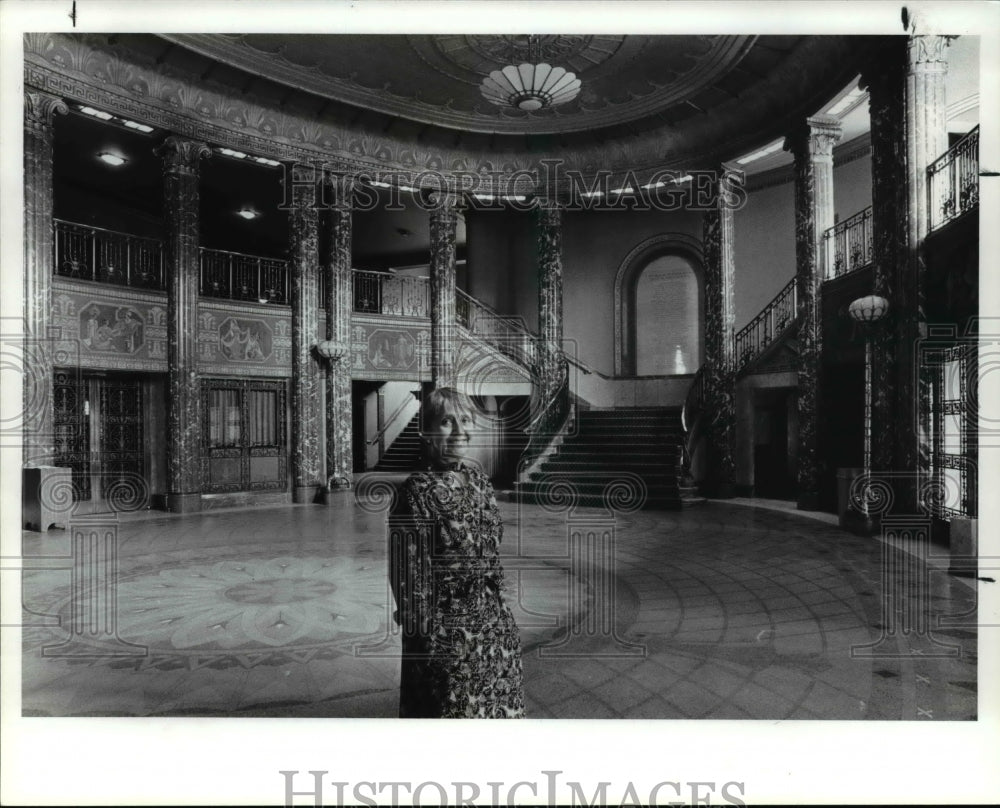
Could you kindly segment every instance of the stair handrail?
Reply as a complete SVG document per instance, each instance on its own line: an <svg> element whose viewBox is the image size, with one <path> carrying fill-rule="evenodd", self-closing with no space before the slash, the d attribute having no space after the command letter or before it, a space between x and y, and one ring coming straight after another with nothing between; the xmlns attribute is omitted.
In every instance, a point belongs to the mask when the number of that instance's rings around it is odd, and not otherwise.
<svg viewBox="0 0 1000 808"><path fill-rule="evenodd" d="M519 317L499 314L491 307L460 289L456 289L456 322L471 334L477 337L520 364L530 369L534 365L537 354L536 345L538 338L526 328ZM476 330L475 325L481 314L485 319L498 323L513 338L508 340L498 339L496 334L490 334L481 330Z"/></svg>
<svg viewBox="0 0 1000 808"><path fill-rule="evenodd" d="M761 354L767 346L774 343L797 320L797 278L793 277L755 317L735 335L733 355L734 370L742 370Z"/></svg>
<svg viewBox="0 0 1000 808"><path fill-rule="evenodd" d="M388 429L406 408L410 403L410 399L404 399L389 419L385 423L382 428L376 432L372 439L367 441L367 445L373 445L378 442ZM418 408L414 415L419 412L420 405L418 400Z"/></svg>
<svg viewBox="0 0 1000 808"><path fill-rule="evenodd" d="M562 381L524 430L529 436L529 441L522 454L519 464L519 476L524 475L549 448L557 437L562 434L573 413L569 382L569 374L564 372Z"/></svg>
<svg viewBox="0 0 1000 808"><path fill-rule="evenodd" d="M874 259L873 206L868 206L857 213L835 224L824 232L823 237L826 259L825 281L846 275L870 265Z"/></svg>

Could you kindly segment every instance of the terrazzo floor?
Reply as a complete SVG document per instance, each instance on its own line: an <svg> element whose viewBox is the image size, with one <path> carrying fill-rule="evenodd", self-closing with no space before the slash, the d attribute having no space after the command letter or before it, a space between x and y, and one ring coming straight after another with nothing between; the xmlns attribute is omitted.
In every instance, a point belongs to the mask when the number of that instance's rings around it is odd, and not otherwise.
<svg viewBox="0 0 1000 808"><path fill-rule="evenodd" d="M916 562L886 570L882 543L797 514L717 501L680 512L613 513L602 509L501 503L509 597L521 628L528 718L622 718L971 720L977 715L976 582L952 577L936 565ZM288 506L175 516L148 514L110 524L117 537L117 613L102 611L102 625L121 640L98 649L84 623L71 636L73 591L70 531L24 532L22 710L24 716L171 716L396 717L399 639L389 627L392 606L386 580L384 500L346 493L329 506Z"/></svg>

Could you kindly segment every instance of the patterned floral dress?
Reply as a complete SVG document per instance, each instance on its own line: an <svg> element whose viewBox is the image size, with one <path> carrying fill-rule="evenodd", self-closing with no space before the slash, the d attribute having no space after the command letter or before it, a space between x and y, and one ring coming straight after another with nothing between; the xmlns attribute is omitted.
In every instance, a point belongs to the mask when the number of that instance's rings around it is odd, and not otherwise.
<svg viewBox="0 0 1000 808"><path fill-rule="evenodd" d="M390 523L390 575L398 611L396 616L403 632L400 717L513 718L524 717L523 677L518 629L502 593L504 578L499 555L502 524L491 481L477 466L461 463L443 472L416 472L405 481Z"/></svg>

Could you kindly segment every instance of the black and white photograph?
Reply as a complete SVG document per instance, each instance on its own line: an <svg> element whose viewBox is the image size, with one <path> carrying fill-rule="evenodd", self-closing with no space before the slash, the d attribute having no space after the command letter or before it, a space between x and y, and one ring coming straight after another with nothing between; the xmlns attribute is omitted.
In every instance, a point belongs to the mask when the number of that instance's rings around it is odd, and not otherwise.
<svg viewBox="0 0 1000 808"><path fill-rule="evenodd" d="M1000 318L996 277L1000 6L991 3L461 2L3 2L0 438L3 563L4 804L548 805L717 805L996 801L998 576L995 489L1000 412Z"/></svg>

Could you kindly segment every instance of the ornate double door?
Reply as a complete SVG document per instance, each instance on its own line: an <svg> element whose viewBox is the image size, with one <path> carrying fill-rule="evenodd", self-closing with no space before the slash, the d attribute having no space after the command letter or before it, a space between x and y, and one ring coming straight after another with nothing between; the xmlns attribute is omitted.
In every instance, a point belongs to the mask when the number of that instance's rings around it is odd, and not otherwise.
<svg viewBox="0 0 1000 808"><path fill-rule="evenodd" d="M142 377L125 375L91 375L71 370L57 372L54 382L55 465L71 468L74 497L78 502L90 502L95 507L103 506L110 510L134 510L149 506L148 455L144 399L144 382Z"/></svg>

